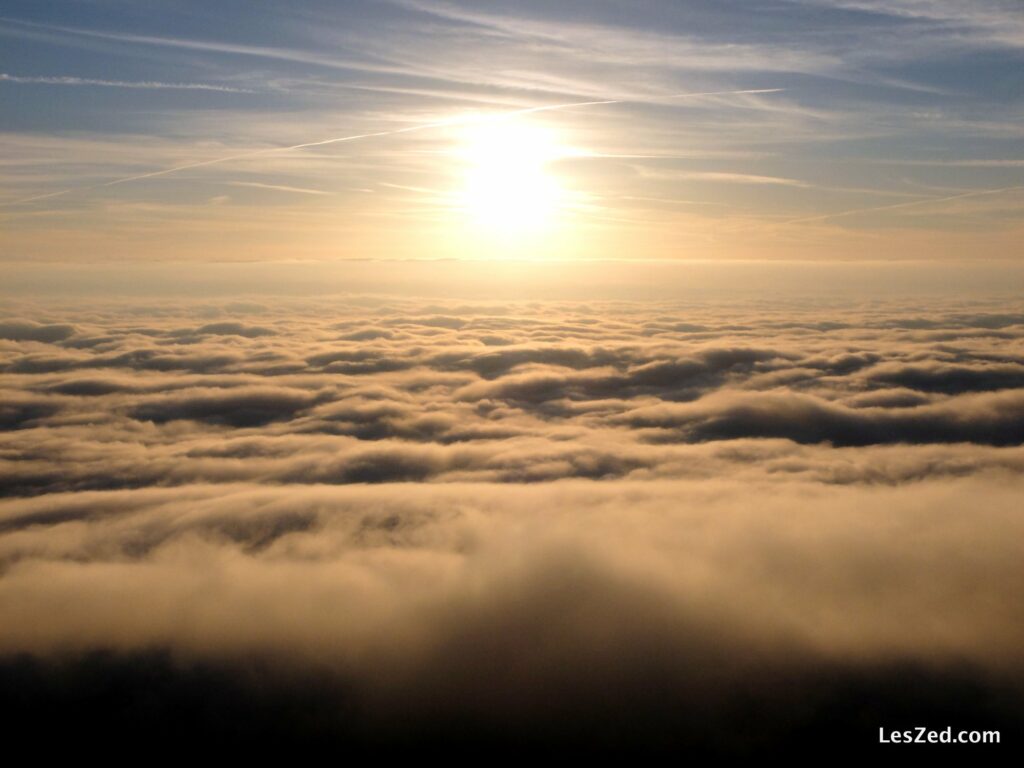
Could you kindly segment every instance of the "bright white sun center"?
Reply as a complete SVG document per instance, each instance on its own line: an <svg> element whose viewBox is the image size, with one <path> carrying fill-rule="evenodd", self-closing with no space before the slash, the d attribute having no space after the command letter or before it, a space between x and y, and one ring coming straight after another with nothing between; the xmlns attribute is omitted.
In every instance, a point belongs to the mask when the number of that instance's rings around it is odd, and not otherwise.
<svg viewBox="0 0 1024 768"><path fill-rule="evenodd" d="M550 132L537 126L509 121L495 121L472 125L466 129L459 154L464 166L464 180L460 205L477 225L488 231L508 236L538 234L550 228L566 197L557 180L548 170L548 165L563 154L563 150Z"/></svg>

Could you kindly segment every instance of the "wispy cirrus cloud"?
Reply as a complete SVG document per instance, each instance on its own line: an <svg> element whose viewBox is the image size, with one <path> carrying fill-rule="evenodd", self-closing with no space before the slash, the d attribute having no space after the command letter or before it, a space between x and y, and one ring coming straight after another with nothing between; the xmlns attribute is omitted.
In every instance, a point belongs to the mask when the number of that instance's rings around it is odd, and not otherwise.
<svg viewBox="0 0 1024 768"><path fill-rule="evenodd" d="M764 185L775 185L799 187L812 186L806 182L797 179L749 174L724 172L706 171L708 172L682 172L676 175L682 178L704 181Z"/></svg>
<svg viewBox="0 0 1024 768"><path fill-rule="evenodd" d="M74 192L85 192L221 164L236 161L264 157L268 155L315 148L370 139L383 138L436 129L497 122L523 116L588 107L626 104L630 101L622 98L547 104L494 113L462 115L398 128L309 141L288 146L263 148L146 172L87 186L58 190L0 203L0 207L16 206L70 194ZM679 93L664 97L673 101L754 94L773 94L785 90L780 88L764 89L745 89L726 91Z"/></svg>
<svg viewBox="0 0 1024 768"><path fill-rule="evenodd" d="M918 192L990 190L1017 184L1011 143L1020 137L1018 99L1007 73L1017 66L1013 50L987 35L1014 29L1012 4L989 2L958 9L954 3L792 2L642 4L628 14L613 4L373 2L309 3L290 16L267 8L243 30L219 10L204 19L93 16L40 12L0 22L18 63L4 66L14 78L50 70L33 52L60 53L67 73L118 72L100 99L51 102L35 135L67 148L53 152L13 153L3 161L4 251L24 254L68 252L55 238L46 247L38 216L67 211L62 238L107 241L115 250L127 247L108 238L114 227L148 228L143 209L118 199L136 193L159 205L165 222L179 212L172 240L194 225L201 189L190 177L213 183L219 164L244 163L261 175L239 180L278 186L282 195L265 195L247 228L260 229L273 217L304 216L303 226L281 228L304 235L303 253L329 252L340 225L360 230L362 223L388 216L425 231L451 215L374 197L350 201L349 216L320 218L313 194L303 214L298 192L286 198L284 187L335 192L386 185L444 190L455 197L462 181L450 158L457 130L418 131L474 109L512 112L557 131L578 158L551 164L561 186L605 205L570 209L574 251L617 257L607 232L657 226L661 244L686 241L675 253L721 253L753 255L763 242L773 242L773 254L799 258L822 252L809 228L779 235L772 223L840 216L847 232L867 239L896 218L845 214L875 207L877 196L910 199ZM939 217L901 216L907 240L892 253L925 255L927 238L939 238L952 254L951 226L979 227L978 207L963 205ZM962 239L955 252L1004 252L1020 219L1010 209L984 218L988 230ZM218 100L185 89L143 111L130 104L144 84L213 86L258 92L249 97ZM453 238L360 235L352 240L405 258L425 245L436 246L429 255L451 255ZM246 237L236 225L246 208L222 205L219 216ZM41 102L48 84L18 90L30 106ZM613 102L621 107L571 110L556 105ZM90 138L112 146L99 157L83 150ZM660 200L694 202L693 210L670 212ZM943 167L972 169L968 179L940 173ZM944 163L914 162L925 147ZM87 78L68 75L61 84L85 86ZM892 157L913 170L896 174ZM71 189L110 192L70 196ZM377 140L407 130L401 140ZM340 146L359 139L358 151ZM844 256L864 245L850 242ZM145 147L162 144L146 159Z"/></svg>
<svg viewBox="0 0 1024 768"><path fill-rule="evenodd" d="M277 184L270 184L258 182L235 181L223 182L230 186L252 188L291 193L311 195L329 195L332 193L322 190L313 189Z"/></svg>
<svg viewBox="0 0 1024 768"><path fill-rule="evenodd" d="M849 10L896 18L933 23L945 27L944 31L948 36L964 40L972 37L984 42L1015 47L1024 46L1024 24L1019 5L1015 0L983 0L967 3L950 0L789 0L798 4Z"/></svg>
<svg viewBox="0 0 1024 768"><path fill-rule="evenodd" d="M246 56L306 64L335 69L366 71L395 71L391 68L376 66L364 61L343 59L304 51L277 47L240 44L218 41L169 37L157 35L144 35L32 22L26 20L5 18L1 20L15 26L0 30L3 34L16 36L22 33L32 36L40 32L75 37L90 38L142 45L175 48L219 54Z"/></svg>
<svg viewBox="0 0 1024 768"><path fill-rule="evenodd" d="M731 71L754 69L761 71L826 71L834 68L838 61L825 52L803 48L798 50L762 43L733 43L725 49L695 35L665 33L622 25L589 23L571 18L546 19L539 15L501 11L495 12L453 3L433 3L420 0L391 0L397 5L452 22L485 29L524 43L540 43L550 48L552 54L571 52L583 61L621 64L634 69L649 65L686 70Z"/></svg>

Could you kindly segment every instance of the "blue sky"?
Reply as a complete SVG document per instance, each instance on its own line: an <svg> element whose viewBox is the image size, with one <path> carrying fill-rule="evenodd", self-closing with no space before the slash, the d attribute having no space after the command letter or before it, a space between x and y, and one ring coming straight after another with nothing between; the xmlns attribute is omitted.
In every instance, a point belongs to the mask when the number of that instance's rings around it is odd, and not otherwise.
<svg viewBox="0 0 1024 768"><path fill-rule="evenodd" d="M1007 257L1020 236L1024 178L1024 8L1016 1L891 0L785 0L734 2L433 2L414 0L363 2L13 2L5 3L0 25L0 243L3 258L270 258L462 256L488 249L487 240L462 238L452 191L458 186L460 132L444 127L216 163L128 183L98 186L147 173L262 150L547 105L607 100L621 103L555 110L530 117L531 123L556 133L562 151L546 160L546 171L573 195L560 236L529 246L551 255L686 257Z"/></svg>

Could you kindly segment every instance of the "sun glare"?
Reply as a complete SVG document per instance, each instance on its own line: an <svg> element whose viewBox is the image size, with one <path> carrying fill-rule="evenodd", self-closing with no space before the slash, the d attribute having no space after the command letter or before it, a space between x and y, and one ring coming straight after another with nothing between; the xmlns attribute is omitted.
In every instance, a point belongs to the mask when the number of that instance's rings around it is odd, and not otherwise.
<svg viewBox="0 0 1024 768"><path fill-rule="evenodd" d="M538 126L514 121L496 121L474 124L465 130L457 153L463 165L463 184L460 195L459 206L475 225L487 232L510 237L540 234L550 230L567 201L567 194L549 168L550 163L566 154L553 132Z"/></svg>

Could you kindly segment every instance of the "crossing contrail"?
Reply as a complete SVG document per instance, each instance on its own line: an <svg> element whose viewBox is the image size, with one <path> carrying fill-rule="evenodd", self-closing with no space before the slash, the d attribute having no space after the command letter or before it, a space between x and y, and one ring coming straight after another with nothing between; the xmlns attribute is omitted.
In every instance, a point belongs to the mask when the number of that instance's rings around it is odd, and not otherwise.
<svg viewBox="0 0 1024 768"><path fill-rule="evenodd" d="M1001 188L978 190L941 197L932 197L919 200L874 207L847 210L834 213L799 218L781 222L782 225L788 225L821 221L859 214L876 212L907 208L936 203L948 202L966 198L991 195L1020 190L1024 190L1024 186L1016 185Z"/></svg>
<svg viewBox="0 0 1024 768"><path fill-rule="evenodd" d="M632 103L643 103L639 100L627 99L600 100L573 102L524 108L491 115L473 115L414 125L403 128L338 137L281 147L264 148L176 166L121 178L86 186L73 187L1 203L0 207L9 207L79 192L85 192L137 181L164 176L184 171L268 155L366 139L391 136L450 126L502 120L522 115L592 106ZM715 96L774 93L786 90L780 88L672 94L662 98L679 99Z"/></svg>

